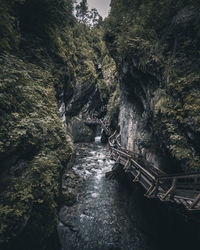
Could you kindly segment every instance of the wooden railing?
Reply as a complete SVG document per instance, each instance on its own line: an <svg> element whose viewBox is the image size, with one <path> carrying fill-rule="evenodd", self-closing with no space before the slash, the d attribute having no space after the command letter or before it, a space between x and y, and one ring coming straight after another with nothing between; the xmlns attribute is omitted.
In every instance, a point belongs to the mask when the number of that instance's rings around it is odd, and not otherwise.
<svg viewBox="0 0 200 250"><path fill-rule="evenodd" d="M139 182L143 186L146 191L145 196L149 198L158 198L162 201L168 201L175 202L178 204L183 204L189 211L196 210L200 210L200 173L191 173L175 174L171 175L166 173L155 166L143 160L142 164L137 161L138 155L134 154L133 152L129 151L122 147L119 141L119 136L116 131L112 135L102 123L103 130L104 128L108 136L109 136L108 143L111 155L110 154L111 158L115 160L117 165L118 164L124 165L123 166L124 171L129 172L133 177L133 182Z"/></svg>

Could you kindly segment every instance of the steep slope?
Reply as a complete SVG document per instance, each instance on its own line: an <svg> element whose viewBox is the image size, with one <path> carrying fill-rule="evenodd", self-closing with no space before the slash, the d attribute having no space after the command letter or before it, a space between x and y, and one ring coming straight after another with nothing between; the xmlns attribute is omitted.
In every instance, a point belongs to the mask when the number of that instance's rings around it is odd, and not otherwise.
<svg viewBox="0 0 200 250"><path fill-rule="evenodd" d="M72 31L72 43L70 48L73 53L73 56L70 61L74 72L73 78L71 80L68 89L64 89L63 98L58 98L63 101L60 104L62 115L62 119L66 121L67 127L71 132L74 138L75 142L82 141L94 141L94 128L90 128L82 122L94 116L97 118L101 118L106 115L108 102L112 94L115 90L118 81L115 62L113 60L110 56L103 40L103 32L102 27L89 27L78 22Z"/></svg>
<svg viewBox="0 0 200 250"><path fill-rule="evenodd" d="M26 226L26 231L27 241L32 242L34 248L36 244L42 245L45 241L55 230L56 208L59 195L60 184L59 183L62 173L72 153L72 149L70 143L70 138L65 133L61 122L58 117L57 104L53 84L55 80L50 72L29 63L23 61L9 54L4 54L0 57L1 65L1 119L0 134L1 140L0 147L1 171L1 181L0 208L1 228L0 233L2 242L12 239L15 235L19 235ZM34 238L39 236L42 232L43 236L42 242L34 242ZM46 228L40 227L42 220Z"/></svg>
<svg viewBox="0 0 200 250"><path fill-rule="evenodd" d="M158 2L153 0L149 1L130 1L118 0L111 2L111 13L105 24L105 39L110 52L117 64L120 80L121 97L120 112L120 124L123 146L141 155L149 161L163 168L170 172L187 171L193 171L199 169L200 159L199 143L200 129L199 104L200 100L199 77L199 67L200 63L198 54L200 50L199 44L200 40L199 30L200 24L200 18L198 4L196 1L179 1L163 0Z"/></svg>
<svg viewBox="0 0 200 250"><path fill-rule="evenodd" d="M71 72L67 72L67 51L63 49L65 44L71 40L66 36L63 30L73 22L71 1L59 1L60 5L53 5L51 1L7 1L1 0L0 6L2 14L0 20L1 31L0 48L0 148L0 159L1 163L0 172L0 244L3 249L36 249L57 248L57 241L51 237L56 234L56 224L57 208L60 195L61 178L64 170L72 155L72 138L64 131L64 124L60 121L57 102L60 90L67 84ZM61 39L64 34L65 38Z"/></svg>
<svg viewBox="0 0 200 250"><path fill-rule="evenodd" d="M76 21L73 15L72 0L18 0L12 1L0 0L0 84L0 221L0 248L7 249L58 249L56 236L57 216L57 210L59 203L63 200L61 196L61 181L63 173L72 157L73 151L73 129L79 120L84 131L91 136L91 141L95 135L90 128L84 125L81 119L86 119L92 115L96 115L100 118L106 114L106 108L110 95L115 89L116 70L114 62L109 56L102 38L102 27L89 27Z"/></svg>

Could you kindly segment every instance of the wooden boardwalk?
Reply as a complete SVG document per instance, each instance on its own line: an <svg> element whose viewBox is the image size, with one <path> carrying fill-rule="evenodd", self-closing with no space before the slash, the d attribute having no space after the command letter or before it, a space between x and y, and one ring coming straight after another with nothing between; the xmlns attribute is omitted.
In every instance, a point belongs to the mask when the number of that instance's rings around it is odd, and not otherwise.
<svg viewBox="0 0 200 250"><path fill-rule="evenodd" d="M200 211L200 173L181 174L171 175L167 174L163 171L149 163L143 161L143 164L139 163L140 161L137 155L121 147L119 140L119 135L117 136L116 132L110 136L108 141L109 143L109 147L112 159L116 161L116 164L122 164L125 172L129 172L133 177L133 182L139 182L143 187L146 191L145 196L149 198L158 198L162 201L169 201L174 202L178 204L183 204L187 210L192 211ZM102 125L103 129L108 130L105 129L103 123ZM109 134L107 130L106 133Z"/></svg>

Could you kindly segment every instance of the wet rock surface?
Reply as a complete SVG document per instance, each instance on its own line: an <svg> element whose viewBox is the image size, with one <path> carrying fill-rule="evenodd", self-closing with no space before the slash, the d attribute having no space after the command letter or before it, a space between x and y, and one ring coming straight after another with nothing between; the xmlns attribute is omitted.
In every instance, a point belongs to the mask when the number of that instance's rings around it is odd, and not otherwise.
<svg viewBox="0 0 200 250"><path fill-rule="evenodd" d="M92 129L88 126L82 121L77 119L74 119L72 127L72 131L73 137L75 143L82 142L93 142L94 140L95 134L95 130Z"/></svg>
<svg viewBox="0 0 200 250"><path fill-rule="evenodd" d="M60 241L62 246L62 250L86 250L93 249L98 250L119 249L123 250L136 249L154 249L149 242L148 238L136 224L137 216L132 210L131 195L127 190L121 189L120 184L115 180L107 180L105 174L112 169L114 163L109 157L107 148L97 143L92 144L78 144L76 151L76 160L71 172L68 172L63 179L63 192L66 198L66 205L62 207L59 213L59 221L58 230Z"/></svg>

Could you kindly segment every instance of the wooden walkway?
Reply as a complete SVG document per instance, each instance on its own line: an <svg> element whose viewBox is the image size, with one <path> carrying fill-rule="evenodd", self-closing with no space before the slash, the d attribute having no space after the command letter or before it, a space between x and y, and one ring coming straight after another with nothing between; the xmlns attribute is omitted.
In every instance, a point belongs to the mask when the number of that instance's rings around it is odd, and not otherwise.
<svg viewBox="0 0 200 250"><path fill-rule="evenodd" d="M158 198L162 201L169 201L174 202L178 204L183 204L187 210L192 211L200 211L200 173L180 174L175 175L171 175L167 174L158 168L144 161L142 162L137 155L121 147L119 140L119 135L117 136L116 132L110 136L108 141L109 143L109 147L112 159L116 161L116 164L122 164L125 172L129 172L133 177L133 183L139 182L143 187L146 191L145 196L149 198ZM104 129L108 136L110 132L102 124L103 129Z"/></svg>

